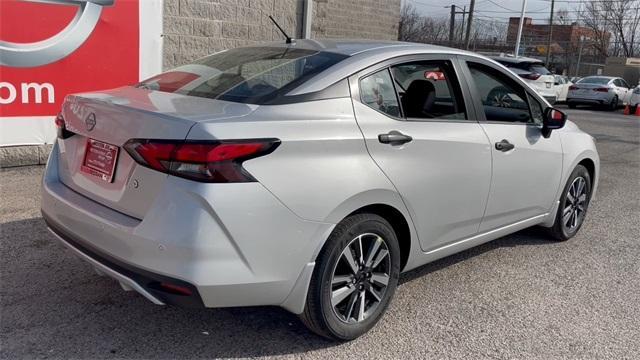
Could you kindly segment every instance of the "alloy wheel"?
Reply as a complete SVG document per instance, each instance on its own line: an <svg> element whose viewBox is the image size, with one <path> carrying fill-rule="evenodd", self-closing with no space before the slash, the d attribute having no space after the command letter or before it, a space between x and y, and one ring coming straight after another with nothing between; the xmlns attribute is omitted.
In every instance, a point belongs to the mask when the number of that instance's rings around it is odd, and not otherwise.
<svg viewBox="0 0 640 360"><path fill-rule="evenodd" d="M334 268L331 280L331 305L336 316L342 321L348 323L354 323L363 321L373 314L380 304L385 295L390 278L391 258L387 244L381 236L371 233L364 233L351 240L342 252Z"/></svg>
<svg viewBox="0 0 640 360"><path fill-rule="evenodd" d="M586 181L582 176L575 178L568 190L565 199L562 218L562 224L566 231L572 232L576 230L581 224L584 219L586 208L588 195L587 190Z"/></svg>

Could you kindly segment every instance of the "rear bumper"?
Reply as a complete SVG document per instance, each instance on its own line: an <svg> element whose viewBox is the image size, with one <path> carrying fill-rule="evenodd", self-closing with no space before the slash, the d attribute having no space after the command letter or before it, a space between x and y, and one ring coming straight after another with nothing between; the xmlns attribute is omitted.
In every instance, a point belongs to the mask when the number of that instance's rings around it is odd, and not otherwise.
<svg viewBox="0 0 640 360"><path fill-rule="evenodd" d="M78 239L74 239L73 235L63 230L53 223L48 215L43 211L42 215L49 230L59 241L81 258L95 267L100 272L118 281L125 290L134 290L155 304L160 305L168 304L194 308L204 307L196 287L183 281L143 270L117 260L90 247ZM191 295L185 295L173 294L162 290L157 286L161 283L168 283L186 288L191 291Z"/></svg>
<svg viewBox="0 0 640 360"><path fill-rule="evenodd" d="M142 220L133 218L102 205L70 189L60 181L58 174L58 150L56 145L52 151L42 182L42 213L50 229L62 243L102 272L116 279L127 288L134 289L153 302L193 307L211 307L277 305L298 313L302 311L316 252L333 228L333 224L305 221L295 215L259 183L225 184L204 184L168 176L153 204ZM167 283L191 289L192 296L168 294L157 287L158 283Z"/></svg>
<svg viewBox="0 0 640 360"><path fill-rule="evenodd" d="M597 99L577 98L567 98L567 103L575 104L596 105L602 105L607 103L609 102L605 99Z"/></svg>

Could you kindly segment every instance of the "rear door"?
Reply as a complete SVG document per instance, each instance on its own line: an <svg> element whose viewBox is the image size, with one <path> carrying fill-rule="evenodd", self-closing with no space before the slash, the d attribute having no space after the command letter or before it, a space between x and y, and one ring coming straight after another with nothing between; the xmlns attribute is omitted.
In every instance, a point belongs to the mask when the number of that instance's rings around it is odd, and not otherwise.
<svg viewBox="0 0 640 360"><path fill-rule="evenodd" d="M554 131L548 139L542 136L541 128L544 102L523 86L512 76L502 71L491 63L480 59L467 58L465 62L464 75L470 81L474 101L481 124L490 141L493 166L491 189L484 218L480 227L480 232L487 231L545 214L549 212L555 199L556 192L560 184L562 169L562 151L559 135Z"/></svg>
<svg viewBox="0 0 640 360"><path fill-rule="evenodd" d="M417 229L422 248L426 251L432 250L476 234L485 208L491 177L491 156L487 138L475 117L475 112L469 98L468 87L460 84L454 57L418 56L393 60L373 67L351 77L350 81L356 118L365 138L367 147L373 159L389 178L402 196Z"/></svg>

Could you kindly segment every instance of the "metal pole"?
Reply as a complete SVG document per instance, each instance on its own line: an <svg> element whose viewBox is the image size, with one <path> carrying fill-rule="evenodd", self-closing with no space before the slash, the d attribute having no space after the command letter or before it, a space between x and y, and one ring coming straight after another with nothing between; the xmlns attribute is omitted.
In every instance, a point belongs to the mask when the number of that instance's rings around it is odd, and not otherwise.
<svg viewBox="0 0 640 360"><path fill-rule="evenodd" d="M451 5L450 16L449 42L449 46L453 46L454 38L455 17L455 13L456 13L455 9L456 5Z"/></svg>
<svg viewBox="0 0 640 360"><path fill-rule="evenodd" d="M465 49L469 50L470 40L470 36L472 25L473 15L475 3L475 0L471 0L470 2L470 6L469 15L467 26L465 40Z"/></svg>
<svg viewBox="0 0 640 360"><path fill-rule="evenodd" d="M582 53L584 44L584 36L581 36L580 39L580 49L578 55L578 60L577 60L575 76L578 77L579 75L579 70L580 66L581 58Z"/></svg>
<svg viewBox="0 0 640 360"><path fill-rule="evenodd" d="M555 0L551 0L551 7L549 25L548 35L547 46L546 59L545 61L547 68L550 68L550 62L551 46L553 29L553 25L554 7Z"/></svg>
<svg viewBox="0 0 640 360"><path fill-rule="evenodd" d="M516 42L515 49L515 55L516 59L519 55L520 45L520 41L521 39L524 20L525 11L527 0L523 0L521 12L519 25Z"/></svg>
<svg viewBox="0 0 640 360"><path fill-rule="evenodd" d="M465 26L466 10L466 6L464 6L463 9L462 16L462 20L460 32L460 44L462 44L464 33Z"/></svg>
<svg viewBox="0 0 640 360"><path fill-rule="evenodd" d="M306 39L310 39L311 37L312 14L313 10L312 8L313 4L312 5L312 0L305 0L304 3L303 26L303 38Z"/></svg>

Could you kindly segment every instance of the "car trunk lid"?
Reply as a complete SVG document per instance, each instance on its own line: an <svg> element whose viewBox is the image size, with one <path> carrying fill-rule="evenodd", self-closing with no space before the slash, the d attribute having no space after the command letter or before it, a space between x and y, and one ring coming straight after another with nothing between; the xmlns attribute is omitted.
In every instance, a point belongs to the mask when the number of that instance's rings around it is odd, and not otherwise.
<svg viewBox="0 0 640 360"><path fill-rule="evenodd" d="M248 105L128 87L103 92L68 96L65 101L62 112L66 129L75 134L65 139L58 139L60 154L59 168L60 180L71 189L104 205L141 220L164 185L167 175L138 165L122 147L129 139L149 139L184 140L192 126L199 122L225 119L244 116L252 112L256 108Z"/></svg>

